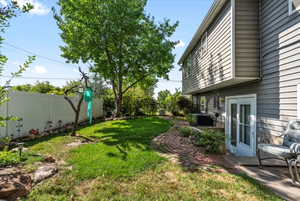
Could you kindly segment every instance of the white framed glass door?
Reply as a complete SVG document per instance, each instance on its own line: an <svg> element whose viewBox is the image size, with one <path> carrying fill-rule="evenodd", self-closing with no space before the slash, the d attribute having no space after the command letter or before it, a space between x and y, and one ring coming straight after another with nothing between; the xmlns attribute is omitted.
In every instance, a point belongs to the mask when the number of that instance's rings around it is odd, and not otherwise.
<svg viewBox="0 0 300 201"><path fill-rule="evenodd" d="M248 97L235 97L227 98L227 102L226 106L227 112L226 130L227 138L227 146L229 150L237 155L242 156L256 156L256 97Z"/></svg>

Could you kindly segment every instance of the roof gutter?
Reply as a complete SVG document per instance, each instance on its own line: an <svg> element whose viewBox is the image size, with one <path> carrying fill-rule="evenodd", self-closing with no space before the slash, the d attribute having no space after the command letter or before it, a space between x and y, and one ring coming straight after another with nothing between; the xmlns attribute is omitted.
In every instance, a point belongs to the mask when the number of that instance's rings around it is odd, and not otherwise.
<svg viewBox="0 0 300 201"><path fill-rule="evenodd" d="M192 51L198 42L201 38L201 37L208 27L219 13L222 8L227 1L228 0L215 0L208 13L199 27L193 38L190 42L185 51L181 57L178 63L180 66L191 51Z"/></svg>

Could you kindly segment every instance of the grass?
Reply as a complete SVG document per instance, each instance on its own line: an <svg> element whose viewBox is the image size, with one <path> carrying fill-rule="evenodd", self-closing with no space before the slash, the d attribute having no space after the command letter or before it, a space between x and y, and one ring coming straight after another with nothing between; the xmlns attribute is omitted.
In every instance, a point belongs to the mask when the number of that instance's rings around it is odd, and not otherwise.
<svg viewBox="0 0 300 201"><path fill-rule="evenodd" d="M63 157L63 156L66 152L67 146L66 148L66 144L70 143L74 141L74 138L66 134L58 134L60 135L48 136L30 141L25 143L25 147L29 148L30 150L31 151L40 154L45 155L49 155L59 157Z"/></svg>
<svg viewBox="0 0 300 201"><path fill-rule="evenodd" d="M79 182L70 174L65 173L59 177L55 177L35 188L28 200L50 201L51 200L69 201L73 199L77 201L130 201L134 200L147 201L176 201L180 200L195 201L200 200L207 201L232 200L271 201L279 201L280 199L267 189L255 181L243 175L234 175L226 173L215 173L207 171L189 172L184 171L183 168L170 162L160 163L156 168L148 169L142 173L138 174L134 177L114 179L104 176Z"/></svg>
<svg viewBox="0 0 300 201"><path fill-rule="evenodd" d="M134 200L149 201L173 201L182 200L186 201L201 200L213 201L224 200L265 200L276 201L280 199L267 189L262 186L255 181L243 175L234 175L227 173L216 173L202 170L195 172L189 172L179 165L163 159L158 153L151 149L150 143L153 138L161 133L166 131L172 124L168 121L157 118L143 118L145 119L114 121L101 123L78 131L83 135L100 140L99 143L86 145L73 149L66 148L65 144L71 142L72 138L63 135L43 140L36 141L26 144L31 151L41 152L45 154L53 154L60 157L73 167L73 170L60 171L59 175L48 180L35 187L29 196L23 200L37 201L69 201L73 200L80 201L98 201L119 200L130 201Z"/></svg>
<svg viewBox="0 0 300 201"><path fill-rule="evenodd" d="M165 120L154 118L149 118L145 119L141 119L124 121L115 121L99 124L95 126L86 128L80 131L81 134L90 137L97 138L102 142L100 143L86 145L71 151L69 157L68 161L73 167L73 172L79 179L90 179L99 176L121 177L126 176L132 176L148 168L154 167L164 159L153 150L150 147L151 140L156 136L163 132L167 131L170 127L170 123Z"/></svg>

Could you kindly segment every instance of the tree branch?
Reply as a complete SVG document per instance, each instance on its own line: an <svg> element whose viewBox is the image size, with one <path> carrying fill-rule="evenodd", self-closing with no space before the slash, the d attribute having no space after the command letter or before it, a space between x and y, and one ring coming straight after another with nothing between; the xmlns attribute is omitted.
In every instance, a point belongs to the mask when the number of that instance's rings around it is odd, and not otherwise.
<svg viewBox="0 0 300 201"><path fill-rule="evenodd" d="M75 113L77 110L74 105L72 101L68 96L64 96L64 99L69 103L72 108Z"/></svg>
<svg viewBox="0 0 300 201"><path fill-rule="evenodd" d="M139 79L134 82L130 85L122 92L123 94L127 92L130 88L134 87L136 84L144 79L149 75L147 74L143 76Z"/></svg>

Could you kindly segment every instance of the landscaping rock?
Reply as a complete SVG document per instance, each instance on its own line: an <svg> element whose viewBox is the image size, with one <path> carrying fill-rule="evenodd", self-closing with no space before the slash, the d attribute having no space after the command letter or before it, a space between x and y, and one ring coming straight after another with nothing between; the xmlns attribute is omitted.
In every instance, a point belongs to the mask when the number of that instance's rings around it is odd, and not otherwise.
<svg viewBox="0 0 300 201"><path fill-rule="evenodd" d="M15 200L19 197L23 197L27 195L29 192L25 185L22 184L18 182L5 182L0 184L0 198L3 199L11 200Z"/></svg>
<svg viewBox="0 0 300 201"><path fill-rule="evenodd" d="M51 156L47 157L44 159L45 162L50 163L54 163L57 161Z"/></svg>
<svg viewBox="0 0 300 201"><path fill-rule="evenodd" d="M58 171L57 167L54 165L47 165L43 166L39 168L38 169L34 174L34 182L37 183L38 183L50 177L51 177L57 173Z"/></svg>
<svg viewBox="0 0 300 201"><path fill-rule="evenodd" d="M15 152L19 152L19 148L17 146L15 149L14 147L11 151ZM28 148L24 147L22 148L22 152L28 152Z"/></svg>
<svg viewBox="0 0 300 201"><path fill-rule="evenodd" d="M77 141L67 144L68 147L76 147L80 146L84 144L88 144L87 143L80 141Z"/></svg>

